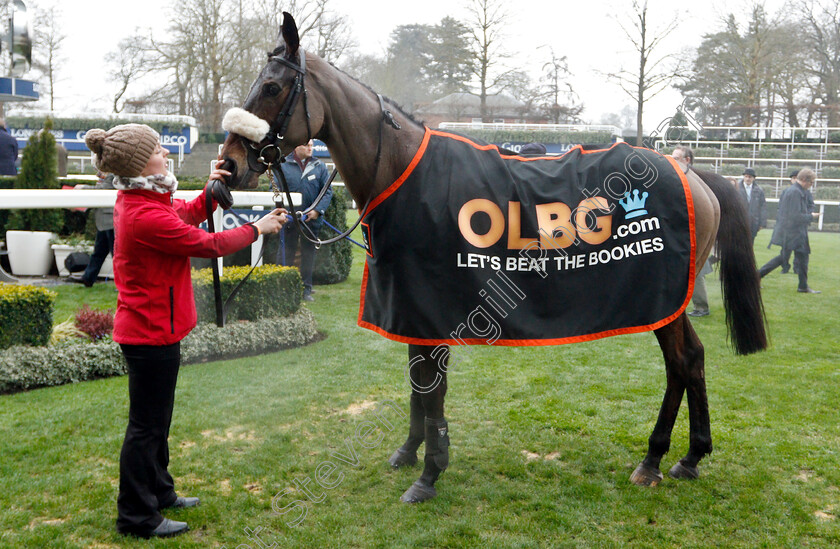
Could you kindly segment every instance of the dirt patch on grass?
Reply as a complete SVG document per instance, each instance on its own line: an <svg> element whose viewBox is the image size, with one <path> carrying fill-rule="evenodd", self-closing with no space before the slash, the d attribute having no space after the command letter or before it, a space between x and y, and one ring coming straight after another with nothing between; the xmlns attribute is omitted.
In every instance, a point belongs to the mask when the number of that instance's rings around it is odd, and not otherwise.
<svg viewBox="0 0 840 549"><path fill-rule="evenodd" d="M228 442L241 441L254 442L258 440L253 430L248 430L241 426L233 426L226 429L223 432L213 429L201 431L201 435L207 439L217 442Z"/></svg>
<svg viewBox="0 0 840 549"><path fill-rule="evenodd" d="M59 525L64 523L66 519L58 518L36 517L27 525L27 529L32 530L40 526L52 526Z"/></svg>
<svg viewBox="0 0 840 549"><path fill-rule="evenodd" d="M250 484L245 484L243 487L248 491L252 493L261 493L263 489L262 490L262 486L258 483L248 483Z"/></svg>
<svg viewBox="0 0 840 549"><path fill-rule="evenodd" d="M526 458L526 462L530 462L539 460L541 457L538 453L534 453L526 450L522 450L521 452L524 457Z"/></svg>
<svg viewBox="0 0 840 549"><path fill-rule="evenodd" d="M344 410L341 413L352 415L359 415L368 410L372 409L377 405L377 401L366 400L360 403L354 403L349 406Z"/></svg>
<svg viewBox="0 0 840 549"><path fill-rule="evenodd" d="M228 479L223 479L219 484L219 489L222 494L227 496L231 494L231 487L230 480Z"/></svg>
<svg viewBox="0 0 840 549"><path fill-rule="evenodd" d="M543 456L537 453L534 453L526 450L522 450L521 453L526 458L526 462L530 462L537 461L541 459L548 461L556 460L561 456L560 452L552 452Z"/></svg>

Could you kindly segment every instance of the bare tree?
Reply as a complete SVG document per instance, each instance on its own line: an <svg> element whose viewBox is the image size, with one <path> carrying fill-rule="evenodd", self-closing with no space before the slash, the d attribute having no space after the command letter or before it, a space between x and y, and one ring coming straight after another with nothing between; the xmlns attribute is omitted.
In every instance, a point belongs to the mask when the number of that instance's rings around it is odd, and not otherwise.
<svg viewBox="0 0 840 549"><path fill-rule="evenodd" d="M503 49L505 20L509 17L506 11L505 4L500 0L470 0L468 7L469 17L465 24L470 28L473 65L473 76L476 81L477 91L469 92L479 97L480 101L480 113L483 121L487 121L487 96L500 93L513 82L509 77L512 71L504 67L504 60L511 56Z"/></svg>
<svg viewBox="0 0 840 549"><path fill-rule="evenodd" d="M569 81L571 77L566 56L558 57L550 47L551 60L543 65L543 75L541 79L543 83L540 91L541 109L548 117L550 121L556 124L563 123L573 123L578 121L584 105L577 104L578 97Z"/></svg>
<svg viewBox="0 0 840 549"><path fill-rule="evenodd" d="M679 73L679 65L674 56L668 54L660 55L659 46L678 27L678 20L676 16L660 29L650 29L649 13L647 0L640 4L639 0L633 0L629 15L633 25L627 25L619 20L619 26L639 56L638 68L634 71L622 69L617 72L608 74L610 78L618 82L624 92L633 99L637 106L636 118L637 136L636 145L640 147L643 143L643 111L645 103L666 88Z"/></svg>
<svg viewBox="0 0 840 549"><path fill-rule="evenodd" d="M805 22L805 29L799 29L801 35L808 47L810 54L809 71L819 79L819 95L827 116L827 125L833 127L840 127L840 0L808 1L802 0L799 5L801 14Z"/></svg>
<svg viewBox="0 0 840 549"><path fill-rule="evenodd" d="M47 10L36 10L34 29L33 52L33 68L37 70L42 74L42 79L47 83L44 87L49 92L49 108L52 112L55 108L56 84L61 81L59 67L63 65L65 59L61 52L61 48L66 36L61 31L62 12L59 7Z"/></svg>
<svg viewBox="0 0 840 549"><path fill-rule="evenodd" d="M122 39L118 45L117 50L106 55L105 60L112 68L110 79L117 84L117 90L113 97L113 113L120 113L125 106L119 103L126 93L129 86L142 76L150 71L152 67L152 60L148 54L150 47L147 41L141 41L136 37Z"/></svg>
<svg viewBox="0 0 840 549"><path fill-rule="evenodd" d="M291 2L275 0L180 0L171 7L170 24L165 33L147 31L146 36L131 37L107 58L114 64L118 64L115 79L118 85L114 100L114 110L125 108L131 111L152 111L195 116L204 131L219 131L222 115L228 107L242 103L257 73L266 61L266 53L275 49L283 10L294 14L305 47L322 55L329 60L336 60L353 45L347 25L329 10L330 0L295 0ZM146 75L159 84L140 95L128 96L126 91L136 89L131 83Z"/></svg>

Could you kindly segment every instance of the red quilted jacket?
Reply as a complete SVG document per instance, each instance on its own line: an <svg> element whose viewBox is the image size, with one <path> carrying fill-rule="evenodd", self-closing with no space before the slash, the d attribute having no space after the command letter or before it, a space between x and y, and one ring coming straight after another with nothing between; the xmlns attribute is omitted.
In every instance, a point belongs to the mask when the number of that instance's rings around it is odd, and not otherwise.
<svg viewBox="0 0 840 549"><path fill-rule="evenodd" d="M211 234L196 227L206 219L204 192L193 201L173 200L170 195L143 190L121 190L118 195L114 210L115 241L113 264L118 297L113 336L115 342L136 345L167 345L178 342L196 326L196 313L190 273L190 257L212 258L230 254L257 240L258 232L254 226L249 224L232 230Z"/></svg>

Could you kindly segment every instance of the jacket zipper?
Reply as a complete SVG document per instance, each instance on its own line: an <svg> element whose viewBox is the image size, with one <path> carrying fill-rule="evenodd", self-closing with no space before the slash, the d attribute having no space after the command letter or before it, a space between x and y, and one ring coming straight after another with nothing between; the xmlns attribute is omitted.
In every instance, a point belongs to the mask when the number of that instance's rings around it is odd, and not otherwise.
<svg viewBox="0 0 840 549"><path fill-rule="evenodd" d="M170 286L169 290L170 306L170 321L171 333L174 334L174 287Z"/></svg>

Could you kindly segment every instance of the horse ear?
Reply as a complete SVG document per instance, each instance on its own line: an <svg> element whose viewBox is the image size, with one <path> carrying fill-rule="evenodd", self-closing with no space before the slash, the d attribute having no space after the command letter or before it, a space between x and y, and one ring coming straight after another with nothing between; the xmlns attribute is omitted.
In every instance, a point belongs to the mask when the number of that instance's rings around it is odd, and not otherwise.
<svg viewBox="0 0 840 549"><path fill-rule="evenodd" d="M296 23L292 15L287 12L283 12L283 21L281 27L280 35L278 37L278 47L285 45L285 49L287 57L294 57L298 51L300 41Z"/></svg>

